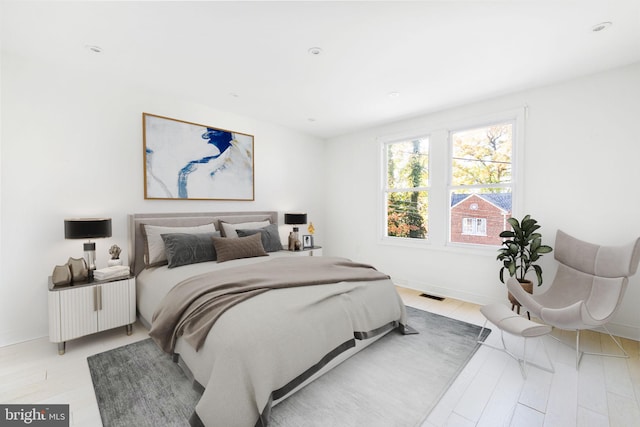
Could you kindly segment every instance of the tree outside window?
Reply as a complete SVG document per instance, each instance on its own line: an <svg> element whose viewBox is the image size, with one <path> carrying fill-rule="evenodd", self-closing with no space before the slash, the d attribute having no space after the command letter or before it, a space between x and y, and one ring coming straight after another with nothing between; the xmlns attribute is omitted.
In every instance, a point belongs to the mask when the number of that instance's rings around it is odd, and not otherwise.
<svg viewBox="0 0 640 427"><path fill-rule="evenodd" d="M450 133L451 151L450 218L450 242L492 245L500 245L499 233L508 227L506 220L511 216L512 206L512 152L514 123L506 122L453 132ZM472 219L483 218L482 224Z"/></svg>
<svg viewBox="0 0 640 427"><path fill-rule="evenodd" d="M429 177L428 170L429 150L427 138L417 138L403 141L386 143L384 148L386 171L386 184L385 188L386 204L386 236L397 237L417 239L425 239L428 234L428 193Z"/></svg>

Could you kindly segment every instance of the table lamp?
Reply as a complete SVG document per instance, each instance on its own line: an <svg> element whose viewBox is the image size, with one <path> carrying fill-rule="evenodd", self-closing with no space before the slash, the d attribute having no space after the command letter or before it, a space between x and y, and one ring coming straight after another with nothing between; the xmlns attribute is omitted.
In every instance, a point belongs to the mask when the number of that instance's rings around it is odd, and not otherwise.
<svg viewBox="0 0 640 427"><path fill-rule="evenodd" d="M307 213L284 213L284 223L290 225L294 225L292 234L290 237L289 246L289 250L300 250L300 242L298 237L298 233L299 229L297 225L307 224ZM297 249L294 242L298 242Z"/></svg>
<svg viewBox="0 0 640 427"><path fill-rule="evenodd" d="M79 218L77 219L64 219L65 235L65 239L87 239L83 246L84 252L84 257L86 261L90 280L93 278L93 272L96 268L95 243L90 241L90 239L112 237L112 229L111 218Z"/></svg>

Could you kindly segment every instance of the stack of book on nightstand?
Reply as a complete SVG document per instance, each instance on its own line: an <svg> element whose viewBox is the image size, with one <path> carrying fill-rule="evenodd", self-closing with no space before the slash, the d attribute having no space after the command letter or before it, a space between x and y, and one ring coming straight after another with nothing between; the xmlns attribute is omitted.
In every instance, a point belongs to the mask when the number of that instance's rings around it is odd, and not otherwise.
<svg viewBox="0 0 640 427"><path fill-rule="evenodd" d="M94 279L99 280L105 280L129 276L130 271L128 266L112 266L107 268L98 269L94 271Z"/></svg>

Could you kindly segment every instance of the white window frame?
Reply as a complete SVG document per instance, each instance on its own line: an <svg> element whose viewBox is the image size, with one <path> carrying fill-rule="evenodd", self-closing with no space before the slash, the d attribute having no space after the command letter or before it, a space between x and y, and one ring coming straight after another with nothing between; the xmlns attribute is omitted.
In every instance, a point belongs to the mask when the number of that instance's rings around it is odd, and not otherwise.
<svg viewBox="0 0 640 427"><path fill-rule="evenodd" d="M382 169L381 182L381 189L382 215L381 228L382 240L388 243L397 243L409 245L424 244L429 241L429 227L427 230L427 235L423 238L412 238L406 237L388 236L387 208L388 202L388 194L391 192L399 192L403 191L412 192L426 192L428 198L430 198L431 180L431 142L429 134L419 133L412 133L401 137L397 136L391 139L385 139L381 141L380 147L381 171ZM392 144L411 141L417 139L426 139L428 144L428 163L427 168L429 176L426 186L407 188L394 188L392 189L387 186L388 182L388 163L386 155L388 146ZM430 212L428 210L427 223L429 225Z"/></svg>
<svg viewBox="0 0 640 427"><path fill-rule="evenodd" d="M523 159L525 139L525 121L527 113L527 106L461 120L444 121L443 126L418 129L381 136L377 138L378 143L380 180L379 179L378 224L379 243L387 245L484 254L494 254L496 246L488 245L476 245L468 243L450 242L451 229L450 204L451 163L452 149L449 138L452 132L511 121L514 122L512 152L512 181L510 185L512 192L512 215L516 217L521 216L522 205ZM386 198L385 194L387 174L387 169L385 149L386 143L407 141L414 138L427 138L429 142L429 178L427 191L429 199L428 228L427 239L418 239L387 236L386 211Z"/></svg>
<svg viewBox="0 0 640 427"><path fill-rule="evenodd" d="M524 150L524 125L527 109L525 107L518 109L487 116L466 122L462 122L457 126L448 128L447 146L448 150L447 161L447 187L446 191L448 203L446 206L447 214L446 234L447 238L445 245L453 247L465 247L495 251L497 245L476 244L450 241L451 231L451 216L450 195L452 191L461 189L472 190L490 187L497 188L507 188L511 190L512 198L512 215L517 217L521 206L520 182L522 181L522 154ZM511 183L481 184L464 186L452 185L453 179L453 148L452 137L455 133L505 123L512 123Z"/></svg>

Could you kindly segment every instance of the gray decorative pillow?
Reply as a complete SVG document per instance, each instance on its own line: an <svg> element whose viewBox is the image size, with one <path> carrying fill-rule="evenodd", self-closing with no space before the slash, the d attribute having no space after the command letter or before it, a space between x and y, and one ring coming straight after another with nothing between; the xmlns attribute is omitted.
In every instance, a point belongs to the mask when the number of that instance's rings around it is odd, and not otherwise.
<svg viewBox="0 0 640 427"><path fill-rule="evenodd" d="M261 234L261 238L263 247L266 252L273 252L283 250L282 245L277 224L272 224L263 228L255 229L236 229L237 235L240 237L244 237L259 233Z"/></svg>
<svg viewBox="0 0 640 427"><path fill-rule="evenodd" d="M167 260L165 246L160 234L186 233L193 234L213 232L217 232L213 223L203 225L182 227L180 226L159 226L148 224L141 224L141 228L145 243L145 258L144 260L146 267L151 267L166 264Z"/></svg>
<svg viewBox="0 0 640 427"><path fill-rule="evenodd" d="M268 256L263 247L260 234L255 234L250 236L234 238L228 238L214 237L212 238L216 253L218 262L223 262L235 259L256 257L261 256Z"/></svg>
<svg viewBox="0 0 640 427"><path fill-rule="evenodd" d="M235 238L239 237L236 231L238 229L256 229L268 226L270 223L269 219L262 221L251 222L239 223L228 223L224 221L220 221L220 227L222 230L222 236L229 238Z"/></svg>
<svg viewBox="0 0 640 427"><path fill-rule="evenodd" d="M216 254L214 246L211 240L214 237L220 237L220 232L215 232L191 234L185 233L160 234L165 246L165 250L168 262L168 268L172 268L185 265L216 260Z"/></svg>

